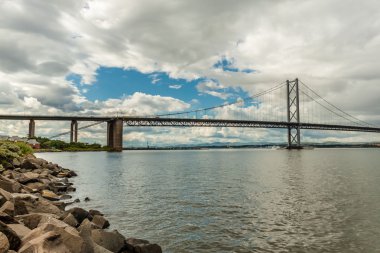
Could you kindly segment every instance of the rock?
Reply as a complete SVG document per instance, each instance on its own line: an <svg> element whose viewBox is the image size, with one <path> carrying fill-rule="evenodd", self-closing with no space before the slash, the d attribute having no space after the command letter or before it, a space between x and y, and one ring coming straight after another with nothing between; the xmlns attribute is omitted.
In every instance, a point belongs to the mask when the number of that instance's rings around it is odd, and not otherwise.
<svg viewBox="0 0 380 253"><path fill-rule="evenodd" d="M41 167L38 163L38 160L36 159L25 159L22 163L20 167L24 169L29 170L41 169Z"/></svg>
<svg viewBox="0 0 380 253"><path fill-rule="evenodd" d="M6 191L11 193L15 193L20 192L21 188L22 188L21 184L14 180L6 178L6 177L0 175L0 188Z"/></svg>
<svg viewBox="0 0 380 253"><path fill-rule="evenodd" d="M2 206L1 205L0 212L2 212L9 215L13 216L15 212L15 208L13 203L11 201L6 201Z"/></svg>
<svg viewBox="0 0 380 253"><path fill-rule="evenodd" d="M86 202L90 201L90 198L89 197L85 197L84 201Z"/></svg>
<svg viewBox="0 0 380 253"><path fill-rule="evenodd" d="M93 216L92 222L96 225L102 229L108 228L110 225L109 221L104 218L105 217L98 215L94 215L96 216Z"/></svg>
<svg viewBox="0 0 380 253"><path fill-rule="evenodd" d="M23 194L26 195L34 196L34 198L15 198L15 213L16 215L20 215L30 213L47 213L54 214L59 216L63 214L63 211L49 201L42 198L36 198L34 195L30 194Z"/></svg>
<svg viewBox="0 0 380 253"><path fill-rule="evenodd" d="M162 250L160 246L156 244L150 244L149 241L144 240L140 239L133 238L129 238L126 240L126 244L133 246L134 250L134 252L139 253L162 253Z"/></svg>
<svg viewBox="0 0 380 253"><path fill-rule="evenodd" d="M84 221L83 219L83 221L78 228L79 232L80 231L84 228L82 227L90 227L92 229L99 229L101 228L90 221L90 220L86 218Z"/></svg>
<svg viewBox="0 0 380 253"><path fill-rule="evenodd" d="M7 201L4 197L0 195L0 207Z"/></svg>
<svg viewBox="0 0 380 253"><path fill-rule="evenodd" d="M21 164L20 159L16 158L14 158L12 162L13 166L18 168L18 166L19 168Z"/></svg>
<svg viewBox="0 0 380 253"><path fill-rule="evenodd" d="M69 225L73 227L77 227L79 224L77 220L75 218L70 212L63 220L63 222L64 222Z"/></svg>
<svg viewBox="0 0 380 253"><path fill-rule="evenodd" d="M35 182L29 182L24 185L31 189L32 192L36 192L47 188L47 187L48 186L43 183L39 181Z"/></svg>
<svg viewBox="0 0 380 253"><path fill-rule="evenodd" d="M23 238L22 243L22 248L17 252L21 253L38 252L44 252L67 253L67 252L74 253L86 253L91 251L86 251L87 246L84 241L80 236L78 231L76 229L69 226L65 227L65 228L57 226L53 224L47 223L31 231L28 235Z"/></svg>
<svg viewBox="0 0 380 253"><path fill-rule="evenodd" d="M21 176L18 178L18 180L20 183L25 184L31 182L38 182L39 175L38 173L30 172L26 172L19 175Z"/></svg>
<svg viewBox="0 0 380 253"><path fill-rule="evenodd" d="M42 213L34 213L30 214L22 215L15 216L15 219L20 222L24 224L27 227L32 230L36 228L40 223L40 221L44 218L45 221L49 219L47 218L53 218L58 219L58 217L57 215Z"/></svg>
<svg viewBox="0 0 380 253"><path fill-rule="evenodd" d="M4 197L5 200L10 201L12 199L12 195L11 193L4 190L0 188L0 194L3 198Z"/></svg>
<svg viewBox="0 0 380 253"><path fill-rule="evenodd" d="M0 253L7 253L9 249L10 245L8 239L5 234L4 235L1 231L0 234Z"/></svg>
<svg viewBox="0 0 380 253"><path fill-rule="evenodd" d="M89 212L90 215L93 216L97 215L104 216L104 214L97 210L90 209Z"/></svg>
<svg viewBox="0 0 380 253"><path fill-rule="evenodd" d="M113 232L105 231L100 229L96 229L91 231L91 236L94 242L112 252L118 252L124 247L125 243L125 237L120 234L117 230L111 231Z"/></svg>
<svg viewBox="0 0 380 253"><path fill-rule="evenodd" d="M8 227L12 229L21 239L31 231L32 230L22 224L8 224Z"/></svg>
<svg viewBox="0 0 380 253"><path fill-rule="evenodd" d="M42 197L46 198L47 199L52 201L56 201L60 200L60 197L58 195L51 191L47 190L42 190L41 193Z"/></svg>
<svg viewBox="0 0 380 253"><path fill-rule="evenodd" d="M48 186L50 190L56 193L63 192L67 192L69 185L62 182L50 182Z"/></svg>
<svg viewBox="0 0 380 253"><path fill-rule="evenodd" d="M12 229L8 227L8 225L1 222L0 223L0 232L4 234L8 239L9 243L9 249L17 251L19 248L21 244L21 240L17 234Z"/></svg>
<svg viewBox="0 0 380 253"><path fill-rule="evenodd" d="M78 222L78 223L82 223L84 219L88 218L89 216L89 212L87 212L87 211L83 209L78 207L73 207L75 208L72 208L66 211L72 214Z"/></svg>
<svg viewBox="0 0 380 253"><path fill-rule="evenodd" d="M1 212L0 210L0 221L6 224L12 224L12 223L14 224L19 223L14 219L13 214L10 215L4 212Z"/></svg>

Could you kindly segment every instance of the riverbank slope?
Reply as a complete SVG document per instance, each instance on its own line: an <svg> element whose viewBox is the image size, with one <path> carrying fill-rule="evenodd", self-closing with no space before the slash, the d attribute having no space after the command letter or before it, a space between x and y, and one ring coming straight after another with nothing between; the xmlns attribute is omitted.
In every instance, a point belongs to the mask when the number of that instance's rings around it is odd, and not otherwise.
<svg viewBox="0 0 380 253"><path fill-rule="evenodd" d="M88 253L92 252L145 253L162 253L161 247L156 244L152 244L145 240L133 238L126 238L117 231L107 229L110 225L108 221L99 210L85 210L79 207L69 207L78 200L71 200L70 192L75 191L75 187L69 182L70 177L78 176L75 172L32 155L31 150L26 147L9 143L0 143L0 252L18 252L22 253L33 252L61 252Z"/></svg>

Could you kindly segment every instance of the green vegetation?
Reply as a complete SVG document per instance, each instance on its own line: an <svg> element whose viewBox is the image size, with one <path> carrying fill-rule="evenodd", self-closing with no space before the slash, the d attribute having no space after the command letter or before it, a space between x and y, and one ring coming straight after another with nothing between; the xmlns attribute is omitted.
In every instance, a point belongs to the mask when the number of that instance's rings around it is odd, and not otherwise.
<svg viewBox="0 0 380 253"><path fill-rule="evenodd" d="M4 168L11 168L13 167L12 163L16 160L25 155L33 153L33 149L28 145L26 143L18 142L15 143L7 141L1 141L0 144L0 171Z"/></svg>
<svg viewBox="0 0 380 253"><path fill-rule="evenodd" d="M104 151L108 149L107 147L103 147L99 144L94 143L94 144L83 143L81 142L73 143L69 143L59 140L51 140L47 138L43 137L37 137L36 139L40 144L40 148L43 150L51 150L72 151Z"/></svg>

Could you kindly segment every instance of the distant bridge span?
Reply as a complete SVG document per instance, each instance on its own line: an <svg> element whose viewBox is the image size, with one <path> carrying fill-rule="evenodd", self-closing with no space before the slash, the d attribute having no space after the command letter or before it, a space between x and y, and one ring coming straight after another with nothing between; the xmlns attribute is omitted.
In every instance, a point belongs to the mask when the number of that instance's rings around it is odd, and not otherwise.
<svg viewBox="0 0 380 253"><path fill-rule="evenodd" d="M380 128L373 127L353 126L307 123L264 121L238 120L210 119L169 118L153 117L134 117L130 116L118 117L96 116L57 116L35 115L0 115L0 120L29 120L29 137L32 138L35 134L35 121L71 121L70 140L76 142L78 133L77 121L98 122L107 122L108 127L107 140L108 145L116 150L122 149L122 141L123 123L128 126L143 127L231 127L254 128L270 128L285 129L294 128L314 130L352 131L361 132L367 132L380 133Z"/></svg>
<svg viewBox="0 0 380 253"><path fill-rule="evenodd" d="M286 111L287 119L274 121L271 120L223 119L214 118L210 119L206 117L198 118L198 112L216 110L226 106L238 104L238 102L187 112L182 112L163 115L151 116L123 116L119 117L105 116L67 116L33 115L0 115L0 120L29 120L29 138L35 137L35 121L71 121L71 127L69 132L64 132L54 137L66 134L70 134L70 142L77 142L78 138L78 130L102 123L107 121L107 145L115 151L122 151L122 145L123 126L145 127L232 127L255 128L267 128L288 129L288 148L301 148L300 129L319 130L348 131L380 133L380 127L373 126L347 113L325 100L307 86L301 82L305 86L305 91L299 89L298 78L293 81L287 81L263 92L256 94L248 99L254 99L271 93L283 87L286 87L285 105ZM300 108L300 99L310 99L309 103L315 103L322 107L339 119L344 119L346 123L337 124L329 123L329 124L317 122L313 123L300 121L300 111L305 108ZM87 126L78 127L78 121L97 122ZM313 114L314 110L309 110L306 115L308 117ZM190 113L195 113L196 116L184 118ZM322 103L315 98L322 100L325 104Z"/></svg>

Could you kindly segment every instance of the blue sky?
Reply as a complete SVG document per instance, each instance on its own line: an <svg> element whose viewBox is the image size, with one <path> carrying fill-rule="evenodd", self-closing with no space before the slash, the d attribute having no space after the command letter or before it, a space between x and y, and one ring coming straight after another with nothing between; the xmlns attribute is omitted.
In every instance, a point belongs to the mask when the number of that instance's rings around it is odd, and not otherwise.
<svg viewBox="0 0 380 253"><path fill-rule="evenodd" d="M82 80L79 75L71 74L67 75L67 80L73 82L80 90L83 96L90 101L94 101L98 100L102 101L114 98L119 99L129 96L137 92L141 92L147 94L176 98L190 104L192 109L204 108L222 104L228 102L233 102L240 98L244 98L249 96L248 92L237 86L233 87L223 87L217 79L200 78L192 80L180 79L171 78L166 72L161 72L143 73L134 68L125 69L114 67L99 67L96 72L96 81L89 85L82 84ZM227 72L240 72L248 74L253 73L253 70L246 69L240 70L232 66L233 62L224 57L220 61L216 62L212 67ZM210 83L213 85L201 85L205 83ZM217 92L216 94L211 92Z"/></svg>

